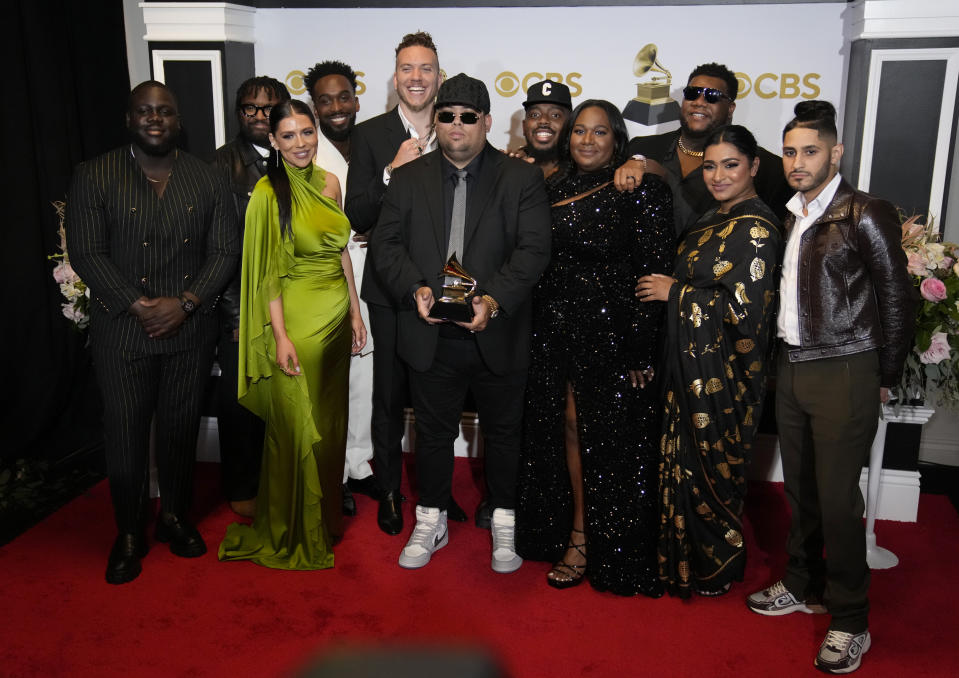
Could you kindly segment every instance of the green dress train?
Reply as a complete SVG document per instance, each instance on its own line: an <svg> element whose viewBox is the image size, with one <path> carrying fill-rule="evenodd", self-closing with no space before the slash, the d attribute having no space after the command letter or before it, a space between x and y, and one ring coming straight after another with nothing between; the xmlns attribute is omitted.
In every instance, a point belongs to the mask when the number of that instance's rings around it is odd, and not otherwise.
<svg viewBox="0 0 959 678"><path fill-rule="evenodd" d="M332 542L342 534L341 488L347 425L349 361L352 341L347 284L340 257L348 241L351 226L334 200L322 195L326 172L311 165L302 169L285 164L292 195L291 221L293 238L281 237L276 196L267 176L258 181L247 210L242 263L238 401L267 422L255 520L252 525L231 523L219 548L219 560L250 560L264 566L294 570L324 569L334 565ZM268 305L281 295L285 325L300 362L300 376L286 376L275 363L276 349Z"/></svg>

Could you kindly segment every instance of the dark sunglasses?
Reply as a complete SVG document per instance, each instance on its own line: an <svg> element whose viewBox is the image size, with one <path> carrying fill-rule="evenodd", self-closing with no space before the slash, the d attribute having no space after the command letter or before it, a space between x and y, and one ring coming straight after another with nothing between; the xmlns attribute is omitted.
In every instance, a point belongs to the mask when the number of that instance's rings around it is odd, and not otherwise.
<svg viewBox="0 0 959 678"><path fill-rule="evenodd" d="M714 104L724 98L732 100L728 95L721 91L713 88L686 86L683 90L684 99L688 101L695 101L702 95L705 99L708 104Z"/></svg>
<svg viewBox="0 0 959 678"><path fill-rule="evenodd" d="M245 104L240 107L245 116L251 118L255 118L258 111L262 112L267 119L268 119L274 105L258 106L251 104Z"/></svg>
<svg viewBox="0 0 959 678"><path fill-rule="evenodd" d="M436 118L438 122L446 124L453 123L458 116L463 125L472 125L477 123L481 115L469 111L458 114L451 111L441 111L436 114Z"/></svg>

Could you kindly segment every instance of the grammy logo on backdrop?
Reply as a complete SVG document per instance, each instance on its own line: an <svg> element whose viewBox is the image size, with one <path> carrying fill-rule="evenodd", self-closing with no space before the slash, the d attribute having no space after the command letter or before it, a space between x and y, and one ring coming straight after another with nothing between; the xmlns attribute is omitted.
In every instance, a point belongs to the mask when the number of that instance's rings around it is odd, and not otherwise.
<svg viewBox="0 0 959 678"><path fill-rule="evenodd" d="M680 106L670 95L671 73L663 67L657 59L657 46L651 43L644 46L635 57L633 65L633 72L638 78L650 73L650 80L637 83L637 96L628 102L623 113L625 118L643 125L650 126L679 120L680 114ZM664 75L652 75L652 73L661 73Z"/></svg>

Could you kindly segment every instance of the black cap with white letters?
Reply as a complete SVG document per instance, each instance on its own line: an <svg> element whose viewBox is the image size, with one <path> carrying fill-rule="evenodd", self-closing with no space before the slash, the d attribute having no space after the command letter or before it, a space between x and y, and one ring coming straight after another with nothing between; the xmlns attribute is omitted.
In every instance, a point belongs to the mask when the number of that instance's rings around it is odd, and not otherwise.
<svg viewBox="0 0 959 678"><path fill-rule="evenodd" d="M550 103L572 109L570 90L565 84L551 80L545 80L536 83L530 86L527 91L527 97L523 104L524 108L528 108L531 105L542 103Z"/></svg>

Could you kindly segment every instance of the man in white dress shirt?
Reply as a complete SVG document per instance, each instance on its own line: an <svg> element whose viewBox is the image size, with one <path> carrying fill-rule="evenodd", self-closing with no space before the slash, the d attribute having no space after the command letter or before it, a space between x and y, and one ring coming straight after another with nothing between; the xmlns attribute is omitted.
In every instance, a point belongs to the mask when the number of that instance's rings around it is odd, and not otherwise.
<svg viewBox="0 0 959 678"><path fill-rule="evenodd" d="M795 106L796 116L784 129L783 164L787 181L797 192L787 204L789 214L784 221L788 237L781 277L778 335L781 340L776 387L776 413L786 494L792 514L786 547L789 558L782 580L746 598L749 609L766 616L822 612L821 600L832 620L813 664L823 672L839 674L855 671L872 641L868 630L869 584L860 476L877 428L880 402L889 400L889 389L897 385L913 331L917 296L906 268L897 212L891 204L854 189L837 173L844 146L838 142L834 107L826 101L806 101Z"/></svg>
<svg viewBox="0 0 959 678"><path fill-rule="evenodd" d="M320 129L315 164L338 177L343 195L346 196L348 168L352 134L360 104L356 91L356 74L350 66L339 61L328 60L317 64L309 70L304 80L313 103ZM353 492L363 493L377 499L379 495L372 474L370 463L372 456L371 421L373 370L373 338L370 332L367 344L361 353L352 358L350 373L349 411L343 495L343 509L345 515L355 515L356 507ZM367 251L365 235L360 235L353 231L348 245L357 289L361 287ZM369 316L366 302L361 300L360 307L363 322L369 327Z"/></svg>

